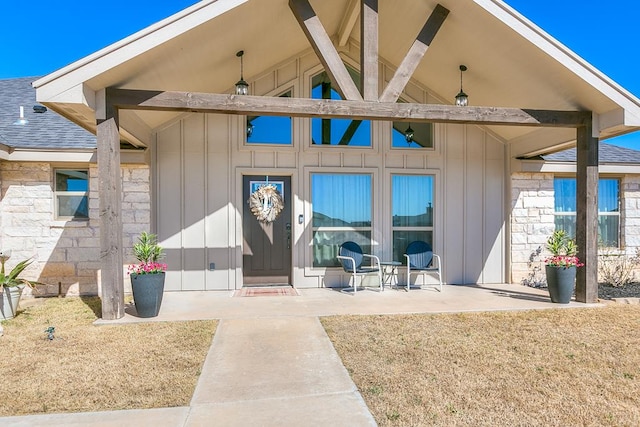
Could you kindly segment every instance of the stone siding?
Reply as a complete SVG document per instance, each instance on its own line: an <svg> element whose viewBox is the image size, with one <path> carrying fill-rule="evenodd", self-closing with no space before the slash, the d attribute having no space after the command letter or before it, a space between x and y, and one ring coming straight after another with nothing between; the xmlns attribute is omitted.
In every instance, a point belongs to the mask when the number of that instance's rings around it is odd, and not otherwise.
<svg viewBox="0 0 640 427"><path fill-rule="evenodd" d="M553 174L537 173L517 173L512 175L512 205L511 228L511 282L520 283L531 274L534 265L540 267L545 256L544 246L547 238L555 230L554 211L554 187ZM539 255L534 257L533 267L529 265L530 258L540 250Z"/></svg>
<svg viewBox="0 0 640 427"><path fill-rule="evenodd" d="M544 270L543 261L549 254L544 248L547 239L555 229L554 218L554 173L514 173L512 177L511 257L511 283L521 283L527 279L537 279L531 275L535 268L539 268L537 278L544 278ZM620 180L620 204L621 208L620 219L621 234L620 241L621 249L606 249L601 253L622 253L629 257L633 257L640 246L640 175L625 175ZM640 268L635 272L636 278L640 279ZM532 254L534 260L531 264Z"/></svg>
<svg viewBox="0 0 640 427"><path fill-rule="evenodd" d="M25 278L44 283L32 293L38 295L98 295L100 263L99 205L97 165L89 165L89 221L59 221L54 218L54 199L53 184L55 165L47 163L8 162L4 161L0 164L0 177L2 196L0 203L0 249L11 249L12 255L5 265L9 269L22 259L33 258L33 262L23 274ZM148 165L123 165L121 170L123 190L122 216L123 220L123 244L125 248L125 263L135 262L131 255L131 248L139 233L144 230L150 230L151 207L150 202L150 177ZM82 169L88 167L76 165L72 168ZM126 279L125 288L129 287Z"/></svg>

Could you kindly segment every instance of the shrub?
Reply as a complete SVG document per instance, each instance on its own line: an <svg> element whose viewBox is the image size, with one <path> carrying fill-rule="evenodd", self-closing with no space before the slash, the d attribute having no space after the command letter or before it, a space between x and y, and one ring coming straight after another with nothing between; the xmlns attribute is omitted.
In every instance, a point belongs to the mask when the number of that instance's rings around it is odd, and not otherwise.
<svg viewBox="0 0 640 427"><path fill-rule="evenodd" d="M634 269L640 265L640 249L636 249L635 255L630 256L623 252L609 248L599 248L598 270L600 282L615 287L621 287L635 281Z"/></svg>

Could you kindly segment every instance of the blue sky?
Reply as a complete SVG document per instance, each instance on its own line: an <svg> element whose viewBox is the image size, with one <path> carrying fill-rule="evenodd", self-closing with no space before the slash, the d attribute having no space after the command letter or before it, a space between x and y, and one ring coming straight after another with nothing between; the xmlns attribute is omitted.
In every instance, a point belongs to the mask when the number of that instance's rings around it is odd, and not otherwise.
<svg viewBox="0 0 640 427"><path fill-rule="evenodd" d="M197 2L193 0L174 0L163 2L147 0L112 0L108 2L65 0L44 3L0 0L0 78L6 78L44 75L75 61ZM506 2L633 94L640 97L640 37L637 30L640 17L640 2L636 0L611 0L605 3L594 0L506 0ZM608 142L640 150L640 131Z"/></svg>

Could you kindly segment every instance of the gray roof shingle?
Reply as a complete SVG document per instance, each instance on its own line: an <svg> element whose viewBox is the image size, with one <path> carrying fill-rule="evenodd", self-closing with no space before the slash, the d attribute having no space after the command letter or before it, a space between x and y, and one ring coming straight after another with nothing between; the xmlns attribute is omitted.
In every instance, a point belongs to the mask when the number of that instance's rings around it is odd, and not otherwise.
<svg viewBox="0 0 640 427"><path fill-rule="evenodd" d="M602 142L599 142L599 162L602 163L640 164L640 151L622 147ZM567 150L541 156L542 160L553 162L576 162L576 148L567 149Z"/></svg>
<svg viewBox="0 0 640 427"><path fill-rule="evenodd" d="M25 149L92 149L96 147L96 137L91 133L49 109L43 113L34 112L33 106L37 105L35 89L30 85L38 77L25 77L12 79L0 79L0 142L12 148ZM19 106L24 106L24 115L29 122L25 125L14 125L19 116Z"/></svg>

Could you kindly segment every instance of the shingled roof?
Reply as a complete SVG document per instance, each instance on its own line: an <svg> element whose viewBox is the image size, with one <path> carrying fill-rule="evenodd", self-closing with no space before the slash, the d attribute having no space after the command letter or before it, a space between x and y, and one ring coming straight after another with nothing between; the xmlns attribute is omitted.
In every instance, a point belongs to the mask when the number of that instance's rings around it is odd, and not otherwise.
<svg viewBox="0 0 640 427"><path fill-rule="evenodd" d="M599 145L599 163L640 164L640 151L622 147L606 143L600 142ZM543 160L551 162L576 162L576 148L572 148L567 150L540 156Z"/></svg>
<svg viewBox="0 0 640 427"><path fill-rule="evenodd" d="M31 83L39 77L26 77L11 79L0 79L0 143L14 149L96 149L96 138L93 134L65 118L50 110L40 113L35 112L33 107L37 105L36 98L36 92ZM25 125L14 125L19 116L20 106L24 106L24 116L29 122Z"/></svg>

